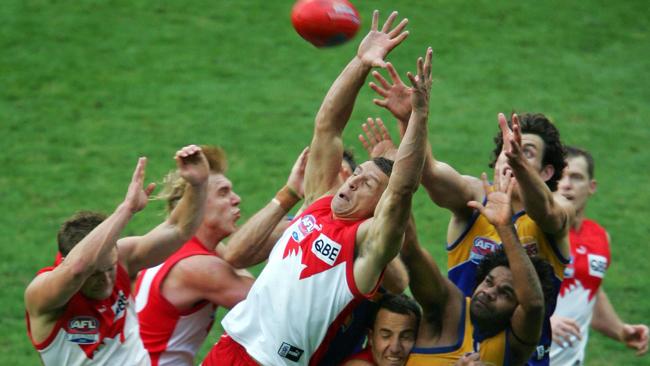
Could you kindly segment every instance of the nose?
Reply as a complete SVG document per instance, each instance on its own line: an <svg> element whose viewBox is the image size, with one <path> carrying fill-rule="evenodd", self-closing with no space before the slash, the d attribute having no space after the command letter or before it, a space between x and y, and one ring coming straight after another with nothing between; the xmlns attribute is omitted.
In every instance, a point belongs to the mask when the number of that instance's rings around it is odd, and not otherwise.
<svg viewBox="0 0 650 366"><path fill-rule="evenodd" d="M485 290L484 291L484 292L490 301L494 301L496 298L497 292L496 294L496 289L495 287L491 287Z"/></svg>
<svg viewBox="0 0 650 366"><path fill-rule="evenodd" d="M232 204L235 206L239 205L241 201L241 198L237 194L233 192L232 195Z"/></svg>
<svg viewBox="0 0 650 366"><path fill-rule="evenodd" d="M391 339L389 345L389 352L394 355L399 354L400 354L401 350L401 345L399 341L399 337L396 336Z"/></svg>
<svg viewBox="0 0 650 366"><path fill-rule="evenodd" d="M359 181L360 177L358 176L359 175L350 177L348 182L349 188L354 191L355 190L356 190L359 185Z"/></svg>
<svg viewBox="0 0 650 366"><path fill-rule="evenodd" d="M569 179L566 177L562 177L558 183L558 188L562 190L568 190L571 188L570 179Z"/></svg>

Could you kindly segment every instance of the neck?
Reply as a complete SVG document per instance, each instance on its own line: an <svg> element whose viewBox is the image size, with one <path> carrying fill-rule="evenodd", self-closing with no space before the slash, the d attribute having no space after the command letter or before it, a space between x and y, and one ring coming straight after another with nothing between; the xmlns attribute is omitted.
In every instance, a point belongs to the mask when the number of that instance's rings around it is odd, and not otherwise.
<svg viewBox="0 0 650 366"><path fill-rule="evenodd" d="M579 209L581 210L576 210L573 222L572 221L571 225L574 230L579 230L585 218L584 213L584 209Z"/></svg>
<svg viewBox="0 0 650 366"><path fill-rule="evenodd" d="M195 235L199 239L203 246L210 250L215 250L216 246L227 236L218 232L217 230L209 228L204 225L200 226Z"/></svg>

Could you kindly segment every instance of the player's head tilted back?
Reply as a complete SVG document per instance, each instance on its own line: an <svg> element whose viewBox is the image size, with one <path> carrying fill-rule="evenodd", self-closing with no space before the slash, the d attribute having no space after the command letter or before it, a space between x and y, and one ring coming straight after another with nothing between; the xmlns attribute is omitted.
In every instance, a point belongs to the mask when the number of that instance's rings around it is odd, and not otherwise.
<svg viewBox="0 0 650 366"><path fill-rule="evenodd" d="M514 290L512 274L507 256L502 249L485 256L477 267L476 278L476 286L470 302L470 313L473 321L480 325L481 329L488 332L496 332L505 329L509 324L514 311L519 303ZM555 300L553 282L553 270L549 263L537 257L529 257L539 278L546 308L552 307Z"/></svg>
<svg viewBox="0 0 650 366"><path fill-rule="evenodd" d="M340 219L365 219L373 216L376 207L382 194L387 187L389 178L392 171L393 161L385 158L379 157L365 162L357 166L353 173L339 188L334 196L331 205L333 213Z"/></svg>
<svg viewBox="0 0 650 366"><path fill-rule="evenodd" d="M57 235L57 239L59 251L64 259L68 254L81 240L106 219L107 216L101 213L86 211L80 211L65 221L62 225ZM94 300L102 300L108 298L111 294L115 283L117 260L117 248L110 252L113 258L110 267L99 269L87 278L80 290L83 295Z"/></svg>
<svg viewBox="0 0 650 366"><path fill-rule="evenodd" d="M563 169L566 165L565 158L565 152L560 139L560 134L558 130L550 120L542 114L538 113L534 114L528 113L519 116L519 121L521 128L522 139L521 148L526 159L540 174L551 191L556 191L558 182L562 176ZM494 138L495 146L493 153L493 159L489 166L495 169L495 174L505 175L510 168L507 163L507 159L503 147L504 143L501 131L500 130ZM512 121L508 121L508 126L512 129Z"/></svg>

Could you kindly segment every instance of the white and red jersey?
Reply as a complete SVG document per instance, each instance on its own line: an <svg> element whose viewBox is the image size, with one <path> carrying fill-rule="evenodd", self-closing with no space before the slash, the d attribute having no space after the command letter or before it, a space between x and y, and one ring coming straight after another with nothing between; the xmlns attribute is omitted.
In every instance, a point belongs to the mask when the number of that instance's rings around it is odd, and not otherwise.
<svg viewBox="0 0 650 366"><path fill-rule="evenodd" d="M249 355L262 365L317 365L327 348L328 343L338 330L338 326L361 300L372 295L373 291L365 296L358 290L354 281L353 270L356 234L361 221L334 220L330 206L332 196L317 200L292 222L275 245L264 269L253 285L246 299L234 307L223 319L222 325L231 338L244 347Z"/></svg>
<svg viewBox="0 0 650 366"><path fill-rule="evenodd" d="M163 263L157 266L141 271L138 275L135 289L136 295L136 309L140 326L140 334L145 347L151 358L152 365L192 365L196 354L207 335L213 323L216 306L208 301L201 301L188 310L180 311L163 296L162 291L163 282L169 272L180 260L197 255L203 255L216 256L215 252L208 250L197 238L193 237Z"/></svg>
<svg viewBox="0 0 650 366"><path fill-rule="evenodd" d="M64 365L68 366L89 365L150 365L149 358L139 336L138 324L131 295L131 285L129 277L125 269L118 263L115 285L111 294L106 300L95 300L87 298L80 292L74 295L67 304L62 316L58 319L49 336L43 341L39 343L34 342L31 336L29 317L26 312L27 330L33 345L39 353L44 365ZM47 267L40 270L36 276L52 270L56 267Z"/></svg>
<svg viewBox="0 0 650 366"><path fill-rule="evenodd" d="M608 236L606 230L592 220L585 219L578 230L570 229L571 262L566 268L554 315L573 319L579 324L582 339L574 341L572 347L563 348L555 343L551 344L551 365L581 365L584 359L584 353L588 338L589 330L597 293L610 263L610 252Z"/></svg>

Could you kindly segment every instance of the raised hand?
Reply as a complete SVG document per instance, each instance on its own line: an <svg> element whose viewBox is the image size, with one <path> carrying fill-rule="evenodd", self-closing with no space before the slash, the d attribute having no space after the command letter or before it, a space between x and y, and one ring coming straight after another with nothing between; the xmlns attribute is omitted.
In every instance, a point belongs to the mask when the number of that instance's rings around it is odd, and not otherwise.
<svg viewBox="0 0 650 366"><path fill-rule="evenodd" d="M648 343L649 331L647 326L643 324L633 325L628 324L624 324L621 336L621 341L628 347L637 351L637 356L641 356L645 354L648 350Z"/></svg>
<svg viewBox="0 0 650 366"><path fill-rule="evenodd" d="M391 30L393 23L397 17L398 13L396 11L392 12L384 24L381 30L378 30L379 12L375 9L372 19L371 30L362 41L359 46L357 53L357 57L361 60L363 64L372 67L385 67L386 63L384 60L388 53L405 39L408 35L408 31L403 31L409 21L405 18L394 28Z"/></svg>
<svg viewBox="0 0 650 366"><path fill-rule="evenodd" d="M150 183L145 189L143 187L145 172L147 161L147 157L140 157L133 174L132 179L128 187L127 193L124 202L132 213L138 212L146 207L149 198L155 187L155 183Z"/></svg>
<svg viewBox="0 0 650 366"><path fill-rule="evenodd" d="M572 347L574 342L581 339L580 328L578 324L575 320L569 318L558 316L552 316L550 320L551 324L553 342L559 345L563 348Z"/></svg>
<svg viewBox="0 0 650 366"><path fill-rule="evenodd" d="M379 72L375 71L372 72L373 77L378 81L381 87L370 81L369 86L384 99L375 98L373 101L378 106L385 108L393 114L400 122L400 132L402 136L411 113L411 99L412 90L406 85L402 81L393 65L388 61L386 68L389 74L392 84L387 81Z"/></svg>
<svg viewBox="0 0 650 366"><path fill-rule="evenodd" d="M200 147L196 145L188 145L177 151L175 155L175 158L180 176L190 184L193 185L198 185L204 183L207 179L209 175L209 164Z"/></svg>
<svg viewBox="0 0 650 366"><path fill-rule="evenodd" d="M498 119L499 125L502 135L503 144L502 148L505 154L508 159L508 163L512 166L526 164L526 159L521 145L522 145L521 129L518 117L515 113L512 116L512 130L508 125L507 121L503 113L498 113Z"/></svg>
<svg viewBox="0 0 650 366"><path fill-rule="evenodd" d="M295 162L292 168L286 184L288 187L298 194L301 198L304 197L304 186L303 184L304 180L305 168L308 160L309 152L309 147L305 147Z"/></svg>
<svg viewBox="0 0 650 366"><path fill-rule="evenodd" d="M416 110L428 113L428 108L432 83L432 58L433 52L431 46L427 50L424 61L420 56L417 61L417 75L414 76L410 71L407 75L412 85L411 92L411 106L412 110Z"/></svg>
<svg viewBox="0 0 650 366"><path fill-rule="evenodd" d="M485 207L481 202L475 201L471 201L467 203L468 206L478 210L481 214L485 216L490 223L495 226L503 226L510 225L512 216L511 197L515 181L512 176L508 176L498 182L493 183L492 190L488 182L486 173L482 173L481 178L486 195L487 201Z"/></svg>
<svg viewBox="0 0 650 366"><path fill-rule="evenodd" d="M367 118L367 123L363 123L362 126L365 136L361 133L358 137L368 154L370 158L381 157L385 157L389 159L393 159L397 150L388 131L380 118L375 118L377 119Z"/></svg>

